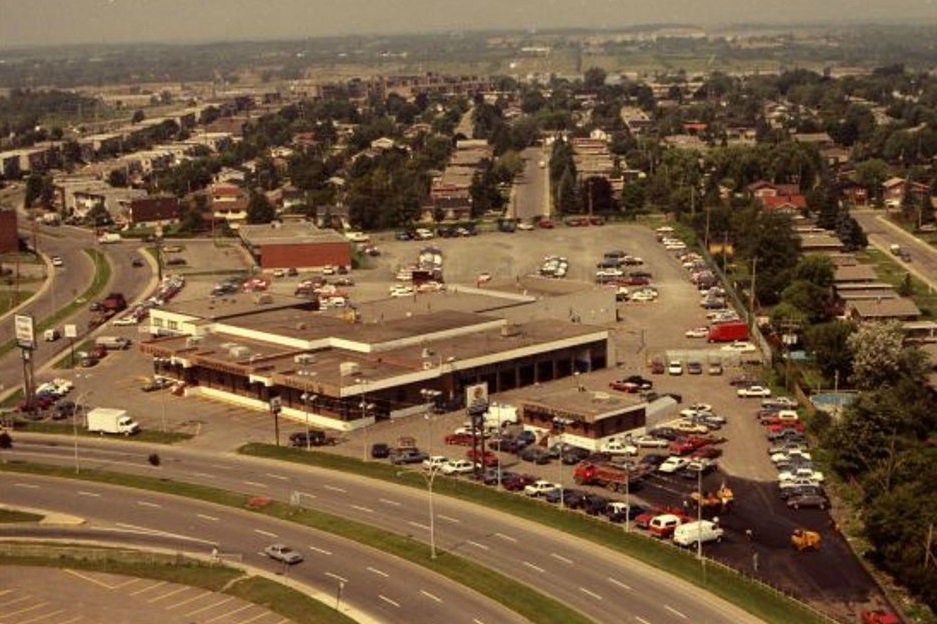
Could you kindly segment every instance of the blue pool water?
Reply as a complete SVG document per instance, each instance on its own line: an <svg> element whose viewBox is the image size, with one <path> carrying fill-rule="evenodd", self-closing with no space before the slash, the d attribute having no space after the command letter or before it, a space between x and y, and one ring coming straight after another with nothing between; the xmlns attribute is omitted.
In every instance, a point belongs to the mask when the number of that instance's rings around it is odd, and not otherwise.
<svg viewBox="0 0 937 624"><path fill-rule="evenodd" d="M828 410L849 405L855 400L857 395L853 393L836 393L831 392L816 394L810 397L811 402L819 409Z"/></svg>

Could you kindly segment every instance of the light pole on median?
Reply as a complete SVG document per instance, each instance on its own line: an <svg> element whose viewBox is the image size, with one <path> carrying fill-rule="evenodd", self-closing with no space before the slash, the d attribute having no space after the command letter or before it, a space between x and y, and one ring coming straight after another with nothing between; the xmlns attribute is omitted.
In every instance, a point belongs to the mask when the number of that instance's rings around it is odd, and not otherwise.
<svg viewBox="0 0 937 624"><path fill-rule="evenodd" d="M309 419L310 415L309 413L311 405L314 406L318 398L317 394L310 392L304 392L300 397L302 404L303 402L306 428L306 449L308 452L311 448L311 436Z"/></svg>
<svg viewBox="0 0 937 624"><path fill-rule="evenodd" d="M437 557L436 545L435 524L434 502L433 493L433 486L436 475L439 473L440 465L434 465L430 470L428 474L424 475L427 481L428 493L429 526L430 536L431 560Z"/></svg>
<svg viewBox="0 0 937 624"><path fill-rule="evenodd" d="M80 474L79 450L78 435L78 419L82 412L82 403L85 398L91 394L90 390L83 393L77 398L74 410L72 416L74 447L74 455L75 473Z"/></svg>
<svg viewBox="0 0 937 624"><path fill-rule="evenodd" d="M440 390L430 389L421 389L420 393L424 400L425 404L425 412L424 417L427 423L428 440L427 441L427 451L431 457L432 455L432 430L433 412L432 412L435 401L442 393Z"/></svg>

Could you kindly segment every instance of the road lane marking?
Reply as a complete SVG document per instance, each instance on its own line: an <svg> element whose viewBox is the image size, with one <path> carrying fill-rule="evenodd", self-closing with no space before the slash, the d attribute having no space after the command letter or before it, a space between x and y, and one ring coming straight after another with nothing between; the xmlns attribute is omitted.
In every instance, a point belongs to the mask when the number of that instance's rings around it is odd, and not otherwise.
<svg viewBox="0 0 937 624"><path fill-rule="evenodd" d="M278 536L277 534L263 530L259 529L254 529L254 532L267 537L273 538L277 538Z"/></svg>
<svg viewBox="0 0 937 624"><path fill-rule="evenodd" d="M200 513L196 515L200 519L211 521L217 521L220 519L217 517Z"/></svg>
<svg viewBox="0 0 937 624"><path fill-rule="evenodd" d="M368 513L374 513L374 510L370 508L358 505L351 505L352 508L361 511Z"/></svg>
<svg viewBox="0 0 937 624"><path fill-rule="evenodd" d="M182 586L184 587L174 589L171 591L159 596L152 598L147 601L149 603L154 603L161 600L165 599L190 589L188 586Z"/></svg>
<svg viewBox="0 0 937 624"><path fill-rule="evenodd" d="M220 601L216 603L210 604L185 614L185 617L190 617L197 614L214 608L231 601L236 598L232 596Z"/></svg>
<svg viewBox="0 0 937 624"><path fill-rule="evenodd" d="M550 556L558 560L568 564L572 564L573 562L574 561L570 559L556 553L551 553L551 555Z"/></svg>
<svg viewBox="0 0 937 624"><path fill-rule="evenodd" d="M683 619L687 619L687 616L679 611L673 608L668 605L664 605L664 608L679 617Z"/></svg>
<svg viewBox="0 0 937 624"><path fill-rule="evenodd" d="M639 621L642 624L651 624L651 622L639 616L635 616L635 619Z"/></svg>
<svg viewBox="0 0 937 624"><path fill-rule="evenodd" d="M257 482L244 480L243 483L250 486L264 488L269 487L265 484Z"/></svg>
<svg viewBox="0 0 937 624"><path fill-rule="evenodd" d="M20 620L17 624L30 624L38 621L47 619L65 612L64 608L52 612L44 613L32 618L24 620Z"/></svg>
<svg viewBox="0 0 937 624"><path fill-rule="evenodd" d="M137 501L137 505L147 507L154 508L161 508L161 505L154 503L146 501Z"/></svg>
<svg viewBox="0 0 937 624"><path fill-rule="evenodd" d="M327 572L323 573L327 576L343 583L347 583L348 581L347 579L336 574L329 572Z"/></svg>
<svg viewBox="0 0 937 624"><path fill-rule="evenodd" d="M375 568L369 566L366 569L371 572L379 575L386 578L389 577L389 574L385 572Z"/></svg>
<svg viewBox="0 0 937 624"><path fill-rule="evenodd" d="M473 624L485 624L483 621L476 618L473 618Z"/></svg>
<svg viewBox="0 0 937 624"><path fill-rule="evenodd" d="M265 476L275 479L285 481L289 480L289 477L283 475L279 475L270 473L265 473Z"/></svg>
<svg viewBox="0 0 937 624"><path fill-rule="evenodd" d="M534 564L527 561L523 561L523 564L528 567L538 572L544 572L544 569L539 567Z"/></svg>
<svg viewBox="0 0 937 624"><path fill-rule="evenodd" d="M454 523L460 523L459 519L448 516L441 514L437 514L437 518L444 520Z"/></svg>
<svg viewBox="0 0 937 624"><path fill-rule="evenodd" d="M622 588L627 590L631 590L632 588L628 585L611 577L608 577L607 580L611 583Z"/></svg>
<svg viewBox="0 0 937 624"><path fill-rule="evenodd" d="M309 549L316 552L327 555L331 556L332 552L324 549L313 546L308 546Z"/></svg>
<svg viewBox="0 0 937 624"><path fill-rule="evenodd" d="M584 593L598 600L603 600L602 596L591 591L583 587L579 587L579 590Z"/></svg>
<svg viewBox="0 0 937 624"><path fill-rule="evenodd" d="M99 493L88 491L80 490L76 492L76 493L81 496L94 497L101 497L101 494Z"/></svg>
<svg viewBox="0 0 937 624"><path fill-rule="evenodd" d="M379 498L379 502L389 505L398 506L396 507L402 506L400 502L387 499Z"/></svg>
<svg viewBox="0 0 937 624"><path fill-rule="evenodd" d="M484 550L489 550L489 546L476 542L470 540L466 540L466 543L477 548Z"/></svg>
<svg viewBox="0 0 937 624"><path fill-rule="evenodd" d="M243 605L236 609L222 614L214 617L205 621L205 624L213 622L217 620L222 619L240 612L254 607L255 605L252 603L248 603L247 605Z"/></svg>
<svg viewBox="0 0 937 624"><path fill-rule="evenodd" d="M507 541L515 543L517 542L517 539L510 536L499 533L495 532L497 533L494 533L495 536Z"/></svg>
<svg viewBox="0 0 937 624"><path fill-rule="evenodd" d="M339 487L328 485L322 485L323 489L340 493L347 493L347 490L344 489Z"/></svg>
<svg viewBox="0 0 937 624"><path fill-rule="evenodd" d="M215 475L209 473L199 472L194 472L193 475L202 478L214 479Z"/></svg>
<svg viewBox="0 0 937 624"><path fill-rule="evenodd" d="M420 593L437 602L438 603L442 603L442 599L424 590L420 590Z"/></svg>
<svg viewBox="0 0 937 624"><path fill-rule="evenodd" d="M400 604L393 600L383 595L379 594L378 597L383 601L394 606L399 608Z"/></svg>
<svg viewBox="0 0 937 624"><path fill-rule="evenodd" d="M423 524L413 521L408 521L408 524L424 530L429 530L429 527Z"/></svg>
<svg viewBox="0 0 937 624"><path fill-rule="evenodd" d="M224 470L229 471L234 469L234 466L227 465L205 464L209 467L218 470Z"/></svg>
<svg viewBox="0 0 937 624"><path fill-rule="evenodd" d="M34 489L38 489L40 485L25 483L15 483L14 486L16 487Z"/></svg>
<svg viewBox="0 0 937 624"><path fill-rule="evenodd" d="M156 589L166 584L166 581L162 581L155 584L146 586L129 594L131 596L135 596L149 591L153 589Z"/></svg>

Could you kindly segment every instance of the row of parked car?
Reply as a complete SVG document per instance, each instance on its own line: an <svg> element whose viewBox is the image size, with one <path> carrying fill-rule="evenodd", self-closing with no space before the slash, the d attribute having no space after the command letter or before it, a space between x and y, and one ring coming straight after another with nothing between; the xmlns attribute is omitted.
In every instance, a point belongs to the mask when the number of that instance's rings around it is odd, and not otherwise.
<svg viewBox="0 0 937 624"><path fill-rule="evenodd" d="M74 389L74 384L69 380L62 378L56 378L50 381L41 384L36 388L33 400L23 399L18 405L18 410L31 419L40 419L48 417L54 420L59 420L71 417L75 412L77 408L74 402L64 398Z"/></svg>

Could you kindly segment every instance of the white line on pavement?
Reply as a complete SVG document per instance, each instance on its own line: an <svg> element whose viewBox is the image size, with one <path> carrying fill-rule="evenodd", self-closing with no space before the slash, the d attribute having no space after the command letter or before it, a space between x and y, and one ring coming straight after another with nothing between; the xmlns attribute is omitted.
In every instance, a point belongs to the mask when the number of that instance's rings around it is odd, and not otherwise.
<svg viewBox="0 0 937 624"><path fill-rule="evenodd" d="M603 600L602 596L582 587L579 587L579 590L584 593L598 600Z"/></svg>
<svg viewBox="0 0 937 624"><path fill-rule="evenodd" d="M325 572L325 575L339 581L343 583L347 583L348 581L347 579L336 574L329 572Z"/></svg>
<svg viewBox="0 0 937 624"><path fill-rule="evenodd" d="M380 576L385 577L389 577L389 574L378 569L371 567L367 567L366 569L371 572Z"/></svg>
<svg viewBox="0 0 937 624"><path fill-rule="evenodd" d="M673 608L668 605L664 605L664 608L669 611L681 618L683 619L687 619L687 616L679 611Z"/></svg>
<svg viewBox="0 0 937 624"><path fill-rule="evenodd" d="M631 590L632 588L628 585L622 582L608 576L607 580L611 583L617 586L627 590Z"/></svg>
<svg viewBox="0 0 937 624"><path fill-rule="evenodd" d="M524 561L523 564L528 567L538 572L544 572L544 569L537 566L527 561Z"/></svg>
<svg viewBox="0 0 937 624"><path fill-rule="evenodd" d="M327 485L323 485L323 489L340 493L347 493L347 490L344 489L339 487Z"/></svg>
<svg viewBox="0 0 937 624"><path fill-rule="evenodd" d="M378 597L383 601L394 606L399 608L400 604L393 600L383 595L379 594Z"/></svg>
<svg viewBox="0 0 937 624"><path fill-rule="evenodd" d="M469 540L467 540L466 543L477 548L484 550L489 550L489 546Z"/></svg>
<svg viewBox="0 0 937 624"><path fill-rule="evenodd" d="M220 518L214 516L198 513L197 517L204 520L213 521L218 521L219 519Z"/></svg>
<svg viewBox="0 0 937 624"><path fill-rule="evenodd" d="M254 532L267 537L273 538L277 538L278 536L277 534L263 530L259 529L254 529Z"/></svg>
<svg viewBox="0 0 937 624"><path fill-rule="evenodd" d="M517 539L513 537L499 533L495 532L497 533L494 533L495 536L507 541L516 543Z"/></svg>
<svg viewBox="0 0 937 624"><path fill-rule="evenodd" d="M328 555L332 555L332 552L327 550L323 549L313 546L309 546L309 549L322 554Z"/></svg>
<svg viewBox="0 0 937 624"><path fill-rule="evenodd" d="M551 557L568 564L572 564L573 562L572 560L556 553L551 553Z"/></svg>
<svg viewBox="0 0 937 624"><path fill-rule="evenodd" d="M358 505L351 505L352 508L361 511L369 513L374 513L374 510L370 508Z"/></svg>
<svg viewBox="0 0 937 624"><path fill-rule="evenodd" d="M420 593L437 602L437 603L441 603L442 599L424 590L420 590Z"/></svg>

